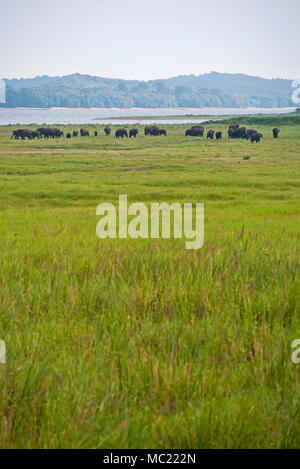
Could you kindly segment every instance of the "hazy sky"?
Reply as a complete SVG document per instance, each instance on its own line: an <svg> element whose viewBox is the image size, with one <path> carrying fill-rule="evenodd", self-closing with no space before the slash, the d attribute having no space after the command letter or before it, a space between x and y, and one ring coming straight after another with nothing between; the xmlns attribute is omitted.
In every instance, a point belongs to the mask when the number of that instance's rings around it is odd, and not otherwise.
<svg viewBox="0 0 300 469"><path fill-rule="evenodd" d="M0 0L0 78L31 77L37 75L63 75L77 72L101 76L137 79L149 79L174 76L181 74L200 74L212 71L249 74L270 77L296 78L300 76L300 0L294 0L148 0L52 0L45 2L38 0Z"/></svg>

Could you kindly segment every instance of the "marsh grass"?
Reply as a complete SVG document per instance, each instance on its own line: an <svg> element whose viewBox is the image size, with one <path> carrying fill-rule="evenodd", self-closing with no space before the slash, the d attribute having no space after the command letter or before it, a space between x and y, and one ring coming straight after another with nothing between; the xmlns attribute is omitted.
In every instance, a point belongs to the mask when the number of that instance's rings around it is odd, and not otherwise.
<svg viewBox="0 0 300 469"><path fill-rule="evenodd" d="M0 448L220 448L295 448L300 446L300 368L291 361L291 342L300 336L299 299L299 230L300 198L299 156L300 126L290 124L282 126L279 140L272 139L272 118L258 129L265 135L260 144L224 139L220 142L184 137L184 125L168 125L168 137L143 137L141 128L137 139L123 141L105 137L100 125L100 136L56 141L9 141L8 126L0 131L0 240L0 338L6 341L8 363L0 366ZM119 194L128 194L129 202L205 202L205 245L200 251L185 251L183 240L99 240L96 236L96 206L103 201L117 202ZM214 128L226 132L227 124L214 124ZM64 133L76 128L68 125Z"/></svg>

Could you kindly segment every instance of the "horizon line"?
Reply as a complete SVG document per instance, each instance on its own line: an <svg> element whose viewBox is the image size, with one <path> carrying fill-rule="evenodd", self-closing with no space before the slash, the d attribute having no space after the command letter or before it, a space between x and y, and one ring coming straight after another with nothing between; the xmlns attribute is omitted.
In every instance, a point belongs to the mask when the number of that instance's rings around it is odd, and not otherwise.
<svg viewBox="0 0 300 469"><path fill-rule="evenodd" d="M125 78L104 76L78 72L70 73L59 75L50 75L46 74L31 76L26 76L9 78L3 77L2 80L32 80L38 78L42 78L46 77L53 78L63 78L77 75L82 76L86 76L96 78L107 79L112 80L135 81L148 83L147 82L162 80L167 80L175 78L192 76L197 77L214 74L223 75L230 75L232 76L237 75L266 80L279 80L292 81L296 79L296 76L288 78L276 77L269 77L269 78L258 75L253 75L241 72L232 73L230 72L220 72L212 70L211 71L198 74L192 73L186 73L171 76L163 78L143 79Z"/></svg>

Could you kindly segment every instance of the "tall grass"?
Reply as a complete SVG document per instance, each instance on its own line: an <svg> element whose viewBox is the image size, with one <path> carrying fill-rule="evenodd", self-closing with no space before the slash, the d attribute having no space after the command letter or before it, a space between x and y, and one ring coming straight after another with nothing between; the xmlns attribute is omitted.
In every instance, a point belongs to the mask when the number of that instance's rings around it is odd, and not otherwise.
<svg viewBox="0 0 300 469"><path fill-rule="evenodd" d="M101 125L99 137L52 141L9 141L8 127L0 129L0 273L0 339L5 340L8 352L8 363L0 366L0 447L5 448L196 448L297 448L300 443L299 393L300 383L299 367L291 362L291 342L300 336L299 295L300 182L299 161L300 128L296 125L282 127L278 141L272 139L272 120L258 129L265 135L260 144L225 139L220 142L184 137L184 126L169 125L167 137L146 137L140 134L136 140L123 141L105 137ZM205 202L205 245L200 251L185 251L184 240L99 240L96 236L96 205L104 201L117 202L119 194L128 194L128 201ZM214 124L214 128L226 131L226 124Z"/></svg>

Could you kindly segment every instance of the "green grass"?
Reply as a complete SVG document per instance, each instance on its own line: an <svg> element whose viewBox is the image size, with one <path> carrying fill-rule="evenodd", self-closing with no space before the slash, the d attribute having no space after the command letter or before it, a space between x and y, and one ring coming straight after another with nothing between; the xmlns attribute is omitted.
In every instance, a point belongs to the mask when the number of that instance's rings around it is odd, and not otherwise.
<svg viewBox="0 0 300 469"><path fill-rule="evenodd" d="M103 126L93 126L101 131L99 137L26 142L10 140L11 127L0 127L0 339L5 340L8 352L8 363L0 366L0 448L295 448L300 446L300 366L291 362L291 342L300 337L299 280L300 203L299 122L282 124L278 141L272 139L273 119L265 117L258 128L265 135L260 144L224 138L221 142L183 137L186 126L168 125L168 137L145 137L142 133L135 139L123 141L104 137ZM200 251L186 251L183 240L99 240L96 236L96 206L103 201L117 202L119 194L128 194L129 202L205 202L205 245ZM229 123L208 125L225 133ZM65 132L76 127L67 126Z"/></svg>

